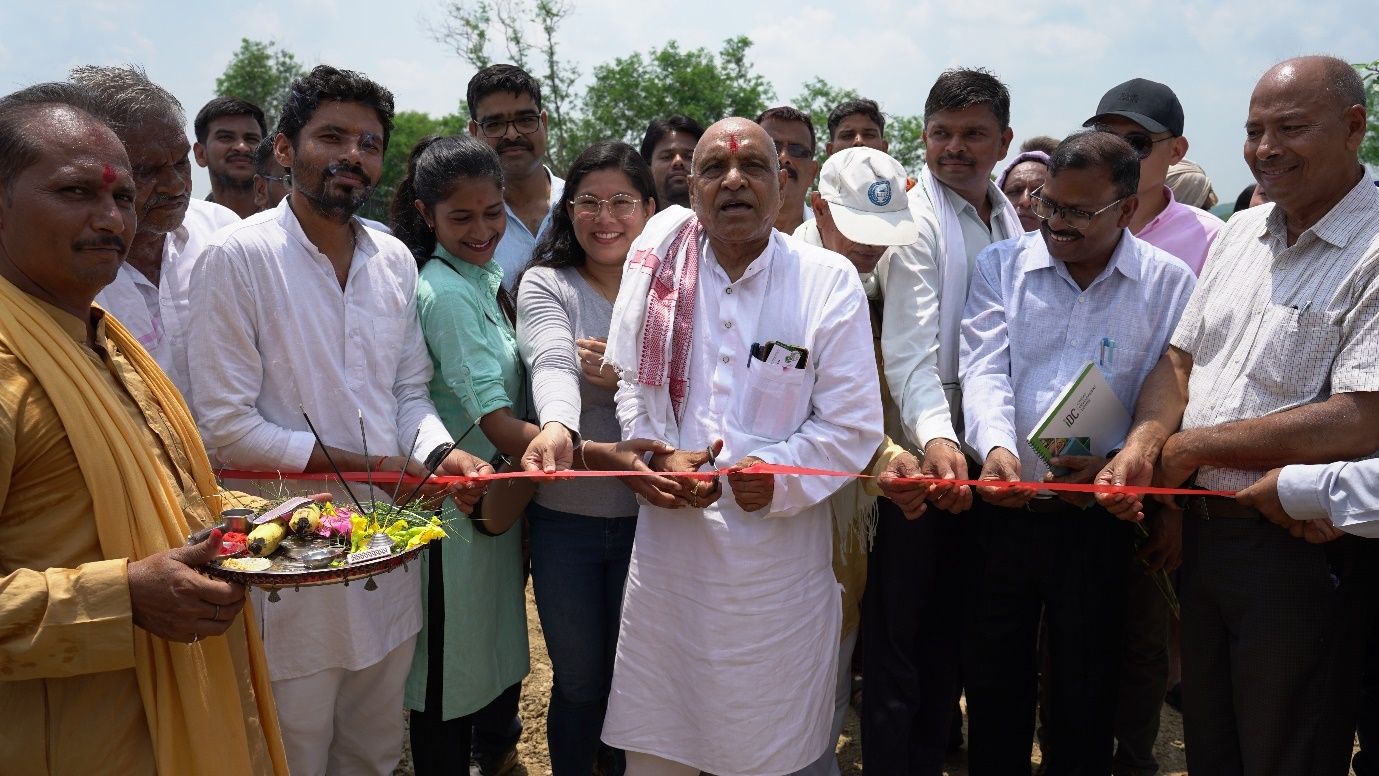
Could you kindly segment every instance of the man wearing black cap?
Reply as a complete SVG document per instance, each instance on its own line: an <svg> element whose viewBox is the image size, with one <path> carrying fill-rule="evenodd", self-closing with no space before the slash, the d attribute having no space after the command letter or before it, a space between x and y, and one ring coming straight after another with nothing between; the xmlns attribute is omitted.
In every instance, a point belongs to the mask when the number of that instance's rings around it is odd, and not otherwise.
<svg viewBox="0 0 1379 776"><path fill-rule="evenodd" d="M1118 134L1135 149L1142 162L1139 192L1140 206L1129 228L1135 236L1181 259L1199 276L1208 251L1223 222L1205 211L1177 202L1165 183L1169 167L1185 158L1189 145L1184 131L1184 111L1175 93L1166 85L1145 79L1135 78L1113 87L1101 99L1093 116L1082 125Z"/></svg>
<svg viewBox="0 0 1379 776"><path fill-rule="evenodd" d="M1115 134L1128 142L1140 158L1139 206L1128 227L1136 237L1184 261L1198 275L1207 253L1223 223L1216 216L1177 201L1165 183L1169 167L1185 158L1189 143L1183 135L1184 113L1181 103L1169 86L1137 77L1111 88L1101 99L1094 114L1083 125ZM1163 510L1145 522L1152 536L1139 553L1148 563L1135 559L1129 572L1120 685L1114 728L1117 744L1113 772L1120 776L1157 773L1158 763L1154 754L1162 706L1169 682L1168 632L1171 610L1152 577L1166 558L1168 571L1175 569L1181 556L1181 515ZM1041 743L1047 749L1057 744L1046 737Z"/></svg>

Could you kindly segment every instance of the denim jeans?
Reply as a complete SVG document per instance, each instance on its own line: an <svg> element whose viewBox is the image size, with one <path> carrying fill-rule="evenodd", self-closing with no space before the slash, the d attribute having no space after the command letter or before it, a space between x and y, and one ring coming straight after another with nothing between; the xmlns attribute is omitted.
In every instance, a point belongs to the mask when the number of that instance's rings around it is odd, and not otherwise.
<svg viewBox="0 0 1379 776"><path fill-rule="evenodd" d="M618 636L622 598L635 535L636 517L604 518L560 512L532 503L529 508L531 571L535 600L554 674L546 726L553 776L589 776L598 752Z"/></svg>

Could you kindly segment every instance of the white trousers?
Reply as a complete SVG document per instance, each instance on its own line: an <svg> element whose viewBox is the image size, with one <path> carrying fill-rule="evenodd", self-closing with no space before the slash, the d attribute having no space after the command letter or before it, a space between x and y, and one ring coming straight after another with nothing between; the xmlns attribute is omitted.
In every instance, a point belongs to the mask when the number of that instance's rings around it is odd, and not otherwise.
<svg viewBox="0 0 1379 776"><path fill-rule="evenodd" d="M404 685L411 666L416 639L414 635L387 654L381 661L361 670L327 669L304 677L271 682L289 767L294 776L391 776L401 758L404 733Z"/></svg>
<svg viewBox="0 0 1379 776"><path fill-rule="evenodd" d="M818 760L795 773L794 776L841 776L836 753L837 744L844 726L847 709L851 701L852 685L852 677L851 666L860 628L856 628L841 638L835 698L834 715L830 746Z"/></svg>

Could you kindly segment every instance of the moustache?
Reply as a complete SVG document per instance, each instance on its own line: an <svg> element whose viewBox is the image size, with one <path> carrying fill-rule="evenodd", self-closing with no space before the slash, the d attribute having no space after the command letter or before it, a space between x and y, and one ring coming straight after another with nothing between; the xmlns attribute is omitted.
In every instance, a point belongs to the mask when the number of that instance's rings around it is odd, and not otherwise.
<svg viewBox="0 0 1379 776"><path fill-rule="evenodd" d="M532 151L534 150L530 143L522 139L506 140L496 147L496 153L501 154L505 151L511 148L518 148L523 150Z"/></svg>
<svg viewBox="0 0 1379 776"><path fill-rule="evenodd" d="M799 179L799 174L793 165L789 165L782 167L787 173L788 178L793 181Z"/></svg>
<svg viewBox="0 0 1379 776"><path fill-rule="evenodd" d="M73 249L78 251L87 250L95 248L114 248L122 255L126 252L127 248L126 242L119 235L107 235L90 239L76 241L72 246Z"/></svg>
<svg viewBox="0 0 1379 776"><path fill-rule="evenodd" d="M252 155L239 153L231 153L226 156L226 161L245 161L251 163L255 160Z"/></svg>
<svg viewBox="0 0 1379 776"><path fill-rule="evenodd" d="M163 207L169 205L180 205L184 207L189 203L190 198L189 194L178 195L174 196L160 195L154 194L145 204L145 209L153 209Z"/></svg>
<svg viewBox="0 0 1379 776"><path fill-rule="evenodd" d="M940 157L939 163L948 163L975 164L975 159L960 153L958 154L945 154Z"/></svg>
<svg viewBox="0 0 1379 776"><path fill-rule="evenodd" d="M1040 225L1040 231L1046 236L1052 235L1062 237L1070 237L1079 238L1083 237L1082 232L1075 230L1053 230L1049 225L1047 220L1043 220Z"/></svg>
<svg viewBox="0 0 1379 776"><path fill-rule="evenodd" d="M325 168L325 177L333 177L343 173L347 173L360 179L365 188L370 187L373 183L371 177L358 165L340 162L336 162L329 165Z"/></svg>

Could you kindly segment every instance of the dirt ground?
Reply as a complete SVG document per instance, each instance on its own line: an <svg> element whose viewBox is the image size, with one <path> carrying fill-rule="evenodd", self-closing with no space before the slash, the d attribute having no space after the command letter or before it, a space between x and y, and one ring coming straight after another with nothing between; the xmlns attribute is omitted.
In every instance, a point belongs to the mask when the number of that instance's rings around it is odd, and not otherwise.
<svg viewBox="0 0 1379 776"><path fill-rule="evenodd" d="M513 776L547 776L551 773L546 744L545 713L552 682L552 674L545 647L545 643L529 586L527 594L527 609L531 650L531 672L523 686L520 708L524 729L518 748L521 765L513 772ZM1162 776L1187 776L1180 713L1164 705L1161 730L1156 750ZM858 719L854 711L849 710L845 729L838 748L840 766L843 774L862 774L860 742L858 736ZM946 776L967 776L965 749L949 760ZM393 776L413 776L409 753L405 750L403 761ZM1032 762L1039 763L1039 753L1036 747L1032 754Z"/></svg>

